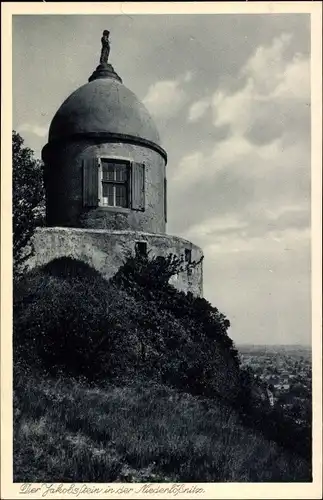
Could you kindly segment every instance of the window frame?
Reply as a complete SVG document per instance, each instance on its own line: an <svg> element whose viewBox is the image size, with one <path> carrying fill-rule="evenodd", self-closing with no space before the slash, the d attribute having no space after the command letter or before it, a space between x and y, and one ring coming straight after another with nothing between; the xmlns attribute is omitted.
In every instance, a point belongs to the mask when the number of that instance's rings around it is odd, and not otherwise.
<svg viewBox="0 0 323 500"><path fill-rule="evenodd" d="M139 240L135 242L135 254L136 256L147 257L148 255L148 242L144 240ZM144 252L143 250L144 248Z"/></svg>
<svg viewBox="0 0 323 500"><path fill-rule="evenodd" d="M189 264L193 263L192 262L192 249L188 248L185 248L184 253L185 257L183 258L185 258L185 262Z"/></svg>
<svg viewBox="0 0 323 500"><path fill-rule="evenodd" d="M111 156L100 155L98 158L99 175L98 178L98 207L111 210L119 210L130 211L132 202L131 196L132 174L132 161L128 158L117 156ZM121 185L126 186L127 206L115 205L109 205L103 204L103 183L109 184L113 186ZM127 174L127 181L119 181L115 180L111 181L103 181L103 162L105 161L108 163L115 163L126 164ZM116 191L114 188L114 202L116 202Z"/></svg>

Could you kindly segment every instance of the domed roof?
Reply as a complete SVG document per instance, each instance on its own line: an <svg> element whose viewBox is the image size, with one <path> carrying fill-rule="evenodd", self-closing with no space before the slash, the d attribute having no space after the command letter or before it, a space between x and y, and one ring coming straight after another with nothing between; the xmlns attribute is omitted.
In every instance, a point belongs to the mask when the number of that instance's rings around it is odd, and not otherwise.
<svg viewBox="0 0 323 500"><path fill-rule="evenodd" d="M143 139L160 146L160 137L154 122L146 108L130 90L124 86L120 79L113 77L99 77L82 86L70 95L61 106L53 118L49 131L49 142L70 137L76 134L93 135L120 135Z"/></svg>

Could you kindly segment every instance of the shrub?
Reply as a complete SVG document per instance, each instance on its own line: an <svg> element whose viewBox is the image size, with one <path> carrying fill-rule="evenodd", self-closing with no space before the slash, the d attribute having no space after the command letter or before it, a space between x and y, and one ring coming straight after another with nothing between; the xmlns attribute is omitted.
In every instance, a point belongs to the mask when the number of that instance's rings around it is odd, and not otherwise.
<svg viewBox="0 0 323 500"><path fill-rule="evenodd" d="M34 158L34 154L32 150L23 146L24 140L17 132L13 131L12 135L13 195L12 199L13 211L13 267L14 276L18 279L24 269L25 261L33 254L33 249L30 244L31 238L36 227L43 224L45 208L44 203L43 168L42 163Z"/></svg>
<svg viewBox="0 0 323 500"><path fill-rule="evenodd" d="M22 357L27 350L31 364L35 360L52 374L60 370L72 376L84 375L89 379L95 380L140 374L178 387L193 394L216 395L229 399L235 397L238 390L238 364L233 355L232 343L226 333L228 322L218 311L205 301L178 291L168 284L169 277L179 263L172 258L166 259L159 258L151 260L129 259L113 280L108 281L86 264L67 258L58 259L41 268L31 272L16 285L14 296L14 334L15 356Z"/></svg>
<svg viewBox="0 0 323 500"><path fill-rule="evenodd" d="M217 400L239 410L245 424L266 434L268 438L294 450L297 442L297 451L308 459L310 452L310 430L297 428L279 412L271 410L261 398L261 389L251 370L241 370L236 350L227 333L229 322L226 317L204 299L178 291L168 283L170 277L181 264L171 256L167 259L129 258L112 280L107 281L95 270L83 263L69 258L58 259L29 273L14 286L14 359L16 367L40 369L51 375L61 374L85 379L101 386L107 381L129 386L129 381L152 381L174 387L184 392Z"/></svg>

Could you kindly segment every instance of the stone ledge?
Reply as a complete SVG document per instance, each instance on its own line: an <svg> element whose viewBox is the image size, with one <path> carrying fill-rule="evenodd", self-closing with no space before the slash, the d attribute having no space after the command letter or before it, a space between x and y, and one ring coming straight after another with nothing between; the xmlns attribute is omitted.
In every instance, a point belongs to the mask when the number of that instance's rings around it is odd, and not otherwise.
<svg viewBox="0 0 323 500"><path fill-rule="evenodd" d="M152 233L140 231L120 230L98 229L59 227L45 227L41 228L37 228L35 233L52 233L89 234L102 234L114 236L127 236L133 236L133 241L141 237L167 239L181 243L185 243L202 252L202 249L195 244L188 240L184 238L168 234Z"/></svg>
<svg viewBox="0 0 323 500"><path fill-rule="evenodd" d="M201 261L203 254L201 249L189 241L179 237L165 234L149 233L137 231L118 231L99 229L88 229L57 227L38 228L33 237L34 254L27 263L29 269L42 266L57 258L68 257L83 261L93 267L108 279L112 277L124 263L128 253L134 255L136 241L146 241L148 254L152 256L165 256L172 254L184 258L186 249L190 249L192 261L200 263L190 272L180 272L172 284L178 289L186 292L190 291L197 296L203 296L203 266Z"/></svg>

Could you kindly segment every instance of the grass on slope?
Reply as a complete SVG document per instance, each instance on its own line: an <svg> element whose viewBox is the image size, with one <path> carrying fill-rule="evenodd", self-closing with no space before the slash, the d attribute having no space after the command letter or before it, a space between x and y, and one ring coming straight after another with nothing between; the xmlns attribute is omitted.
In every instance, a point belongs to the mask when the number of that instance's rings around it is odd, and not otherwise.
<svg viewBox="0 0 323 500"><path fill-rule="evenodd" d="M160 385L132 383L122 387L108 386L103 389L89 386L66 378L54 380L19 376L15 379L14 406L14 482L148 482L276 481L310 481L308 463L299 458L289 455L274 443L267 441L260 435L240 424L237 415L228 408L217 402L202 400Z"/></svg>

